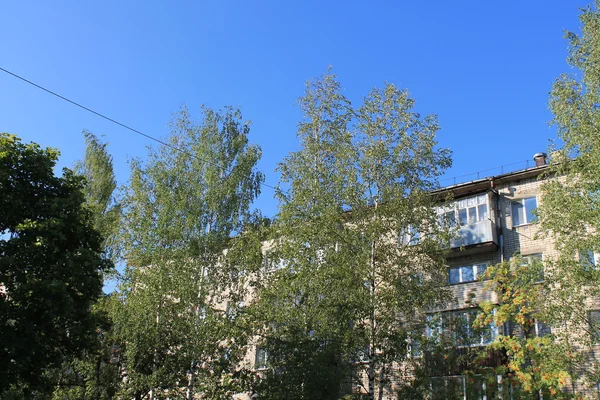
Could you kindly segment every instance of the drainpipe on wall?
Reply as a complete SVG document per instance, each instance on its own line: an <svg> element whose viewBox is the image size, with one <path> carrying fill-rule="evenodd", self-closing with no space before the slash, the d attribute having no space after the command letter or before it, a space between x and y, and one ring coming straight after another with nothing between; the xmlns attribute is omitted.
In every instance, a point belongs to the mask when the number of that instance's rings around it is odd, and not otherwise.
<svg viewBox="0 0 600 400"><path fill-rule="evenodd" d="M503 232L502 219L500 213L500 197L499 193L495 187L494 179L492 176L490 179L490 190L494 193L495 203L495 208L496 224L497 234L499 242L501 262L504 262L505 256L504 258L504 253Z"/></svg>

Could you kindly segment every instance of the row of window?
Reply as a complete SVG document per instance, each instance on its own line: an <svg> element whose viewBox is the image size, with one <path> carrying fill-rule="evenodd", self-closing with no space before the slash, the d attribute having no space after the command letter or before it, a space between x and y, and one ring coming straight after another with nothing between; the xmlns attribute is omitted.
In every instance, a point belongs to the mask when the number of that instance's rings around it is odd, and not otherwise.
<svg viewBox="0 0 600 400"><path fill-rule="evenodd" d="M490 219L488 194L481 194L452 202L438 208L439 222L442 226L455 227L475 224ZM535 210L537 207L537 198L535 196L511 201L511 210L513 227L532 223L536 221ZM415 226L409 225L405 231L401 232L399 239L400 243L404 245L412 245L420 243L421 237L421 232Z"/></svg>
<svg viewBox="0 0 600 400"><path fill-rule="evenodd" d="M508 400L514 400L531 397L531 393L527 392L516 382L509 379L505 379L500 375L490 382L489 379L478 375L457 375L453 376L440 376L431 378L429 399L434 400L461 399L493 399L500 398ZM550 393L545 390L540 389L537 394L537 398L542 400L553 398Z"/></svg>
<svg viewBox="0 0 600 400"><path fill-rule="evenodd" d="M448 270L448 283L451 284L465 283L474 281L481 280L487 269L489 264L487 263L480 263L478 264L455 267L450 267Z"/></svg>
<svg viewBox="0 0 600 400"><path fill-rule="evenodd" d="M438 212L443 219L443 222L452 227L458 225L463 226L483 221L489 219L488 195L483 194L459 200L450 204L440 208ZM535 211L537 207L537 198L534 196L530 197L511 201L511 210L513 227L532 223L536 221Z"/></svg>
<svg viewBox="0 0 600 400"><path fill-rule="evenodd" d="M488 197L486 193L452 202L438 209L438 213L441 219L441 223L451 227L457 226L457 223L462 226L479 222L489 219L488 204Z"/></svg>
<svg viewBox="0 0 600 400"><path fill-rule="evenodd" d="M493 342L500 333L500 328L493 323L481 328L474 328L474 322L480 312L478 309L451 311L426 315L425 336L426 340L437 340L442 339L451 346L464 347L476 347L485 346ZM517 325L509 323L502 327L504 335L508 335L520 337L529 336L543 337L552 333L551 327L543 322L535 320L530 332L524 332ZM269 365L269 355L267 349L257 346L255 356L255 369L267 369ZM590 311L590 322L595 333L600 339L600 310L598 311ZM409 341L410 353L412 357L421 357L423 353L418 340ZM368 347L357 355L357 362L368 362Z"/></svg>
<svg viewBox="0 0 600 400"><path fill-rule="evenodd" d="M477 309L465 310L445 312L440 314L431 314L426 316L426 331L425 337L432 338L442 337L457 346L480 346L490 344L498 335L498 327L493 323L483 328L476 329L473 326L479 312Z"/></svg>
<svg viewBox="0 0 600 400"><path fill-rule="evenodd" d="M448 283L452 285L455 284L472 282L481 280L490 264L488 261L483 263L478 263L470 265L451 267L448 268ZM523 258L523 265L530 265L538 260L542 261L542 253L525 256ZM543 282L543 274L539 279Z"/></svg>

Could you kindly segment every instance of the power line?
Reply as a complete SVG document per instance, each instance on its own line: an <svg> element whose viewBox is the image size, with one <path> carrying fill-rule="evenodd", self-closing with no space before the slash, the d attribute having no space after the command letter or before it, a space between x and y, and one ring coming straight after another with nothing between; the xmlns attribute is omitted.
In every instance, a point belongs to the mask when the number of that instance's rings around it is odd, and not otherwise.
<svg viewBox="0 0 600 400"><path fill-rule="evenodd" d="M178 151L215 167L220 168L220 166L212 162L200 158L195 155L184 150L131 127L107 116L70 99L31 81L23 77L1 67L0 70L35 87L63 100L74 105L126 129L174 150ZM505 167L528 162L528 160L517 162L467 174L441 179L440 182L452 180L456 181L456 179L477 174L478 175L483 172L486 172L500 168L503 170ZM281 190L276 187L263 182L262 181L261 185L277 191Z"/></svg>
<svg viewBox="0 0 600 400"><path fill-rule="evenodd" d="M167 147L197 159L210 165L220 168L220 166L212 162L200 158L195 155L145 133L131 127L83 105L46 88L27 79L1 67L0 70L35 87L63 100L87 111L126 129L147 138ZM263 182L262 181L261 185L277 191L278 188Z"/></svg>

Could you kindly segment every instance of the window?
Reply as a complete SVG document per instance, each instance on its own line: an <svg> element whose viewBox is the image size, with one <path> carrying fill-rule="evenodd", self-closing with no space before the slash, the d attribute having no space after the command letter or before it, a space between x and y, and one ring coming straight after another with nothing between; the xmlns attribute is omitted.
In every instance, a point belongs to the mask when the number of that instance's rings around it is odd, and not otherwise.
<svg viewBox="0 0 600 400"><path fill-rule="evenodd" d="M409 353L412 358L418 358L423 356L423 352L421 348L421 344L419 340L415 338L410 338L408 342L409 344L409 349L408 355Z"/></svg>
<svg viewBox="0 0 600 400"><path fill-rule="evenodd" d="M511 210L512 214L513 226L516 226L533 223L538 219L534 214L534 211L537 207L537 201L536 197L523 198L525 199L516 200L511 202Z"/></svg>
<svg viewBox="0 0 600 400"><path fill-rule="evenodd" d="M590 330L592 335L592 339L594 343L596 343L600 342L600 310L593 310L589 311L589 316Z"/></svg>
<svg viewBox="0 0 600 400"><path fill-rule="evenodd" d="M438 210L439 217L443 225L451 227L455 227L457 223L462 226L473 224L489 219L488 202L488 197L486 193L458 200L446 205Z"/></svg>
<svg viewBox="0 0 600 400"><path fill-rule="evenodd" d="M418 286L422 286L424 283L424 274L420 272L418 272L410 274L409 278L411 282L415 283Z"/></svg>
<svg viewBox="0 0 600 400"><path fill-rule="evenodd" d="M527 332L524 332L524 327L515 321L512 320L505 323L504 328L504 336L510 336L517 337L523 339L526 333L528 338L535 337L543 337L552 334L552 329L550 325L546 323L536 319L535 318L533 326L531 326Z"/></svg>
<svg viewBox="0 0 600 400"><path fill-rule="evenodd" d="M370 346L368 345L362 349L358 350L357 355L357 362L364 363L369 362Z"/></svg>
<svg viewBox="0 0 600 400"><path fill-rule="evenodd" d="M235 319L237 315L242 309L245 305L246 304L242 301L237 302L235 305L230 302L232 301L227 301L226 304L225 316L229 319L231 320Z"/></svg>
<svg viewBox="0 0 600 400"><path fill-rule="evenodd" d="M436 400L455 399L466 398L465 393L465 376L445 376L443 377L432 377L430 385L431 393L431 399Z"/></svg>
<svg viewBox="0 0 600 400"><path fill-rule="evenodd" d="M401 231L399 238L400 245L415 245L421 243L421 234L418 228L411 224Z"/></svg>
<svg viewBox="0 0 600 400"><path fill-rule="evenodd" d="M600 263L600 254L592 251L579 251L579 258L580 262L583 266L585 271L595 270Z"/></svg>
<svg viewBox="0 0 600 400"><path fill-rule="evenodd" d="M265 272L272 272L287 268L289 264L290 263L286 260L281 258L275 258L272 256L265 255L263 262Z"/></svg>
<svg viewBox="0 0 600 400"><path fill-rule="evenodd" d="M522 266L532 266L539 269L538 275L535 282L544 282L544 273L542 261L543 261L543 253L536 253L538 254L533 254L522 257Z"/></svg>
<svg viewBox="0 0 600 400"><path fill-rule="evenodd" d="M463 375L459 376L456 375L452 376L437 376L431 378L430 389L431 393L429 399L434 400L461 399L495 399L499 398L514 399L521 398L515 390L513 385L508 386L500 389L506 391L506 396L501 398L498 386L496 384L492 384L485 378L480 375Z"/></svg>
<svg viewBox="0 0 600 400"><path fill-rule="evenodd" d="M426 329L426 337L433 338L437 336L441 336L450 340L459 347L476 346L482 346L491 343L498 335L498 328L493 322L489 325L483 328L474 328L473 325L480 311L472 308L471 310L466 310L446 312L442 313L441 317L432 315L428 315L426 319L427 324Z"/></svg>
<svg viewBox="0 0 600 400"><path fill-rule="evenodd" d="M535 319L535 324L534 328L535 332L534 332L536 337L541 337L546 336L552 333L551 326L543 322L536 320Z"/></svg>
<svg viewBox="0 0 600 400"><path fill-rule="evenodd" d="M448 284L454 284L463 283L481 280L486 271L489 264L487 263L481 263L477 264L457 267L452 267L448 269Z"/></svg>
<svg viewBox="0 0 600 400"><path fill-rule="evenodd" d="M257 347L256 349L255 360L255 368L258 369L264 369L268 368L268 354L267 350L261 347Z"/></svg>

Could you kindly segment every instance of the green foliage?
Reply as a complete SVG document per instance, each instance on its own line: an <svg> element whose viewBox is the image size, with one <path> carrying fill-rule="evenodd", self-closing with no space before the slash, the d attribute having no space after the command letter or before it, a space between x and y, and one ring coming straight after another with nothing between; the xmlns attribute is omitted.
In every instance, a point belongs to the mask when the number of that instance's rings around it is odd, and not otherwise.
<svg viewBox="0 0 600 400"><path fill-rule="evenodd" d="M122 379L118 340L112 333L112 324L107 314L116 301L111 295L105 296L93 306L93 311L98 318L97 334L94 341L87 347L81 356L69 360L56 370L46 370L46 374L51 374L56 386L52 398L57 400L74 399L83 399L106 400L114 398L119 389Z"/></svg>
<svg viewBox="0 0 600 400"><path fill-rule="evenodd" d="M84 206L83 181L67 169L63 169L63 177L55 177L53 171L58 155L58 151L40 148L37 144L23 144L16 136L1 134L0 139L0 243L0 335L2 342L0 353L3 361L0 367L0 394L9 388L25 398L41 396L51 390L50 378L42 372L59 366L65 358L81 354L94 340L98 323L97 316L92 313L92 305L101 294L102 273L112 267L112 263L102 256L102 238L93 227L92 216Z"/></svg>
<svg viewBox="0 0 600 400"><path fill-rule="evenodd" d="M98 318L97 334L94 342L90 344L80 357L69 359L58 369L54 371L47 369L45 374L52 375L52 380L56 382L56 387L53 395L54 399L77 399L81 398L102 399L113 398L118 389L122 379L119 358L114 355L118 353L118 340L113 336L112 323L108 314L115 300L113 296L106 296L93 306L93 311ZM116 236L120 214L119 206L115 201L113 193L116 187L112 161L105 144L100 142L97 137L88 131L84 131L86 142L86 152L84 160L76 163L75 172L86 180L83 190L85 198L85 205L92 215L95 228L102 234L103 242L104 256L113 260L117 257L119 247ZM104 271L105 279L116 274L116 270Z"/></svg>
<svg viewBox="0 0 600 400"><path fill-rule="evenodd" d="M486 272L486 278L490 279L486 284L486 289L496 291L499 297L498 306L488 301L480 304L482 311L474 325L481 327L493 323L499 327L505 327L506 331L484 350L483 358L491 351L500 351L506 355L508 361L503 365L490 371L491 376L502 375L506 385L519 387L521 391L520 398L538 399L541 392L554 398L572 398L563 391L563 387L574 378L574 366L577 361L574 350L568 342L559 342L555 340L555 335L542 329L548 321L546 304L549 288L539 281L544 266L540 260L528 265L518 254L510 260L491 267ZM559 328L554 324L553 329Z"/></svg>
<svg viewBox="0 0 600 400"><path fill-rule="evenodd" d="M407 92L388 84L382 89L373 89L358 108L353 107L343 95L334 75L329 73L307 85L306 92L299 102L305 116L297 131L302 149L287 156L279 167L285 190L278 194L281 204L265 271L260 277L259 299L253 311L259 325L255 330L268 339L274 370L269 379L282 387L301 387L308 391L310 383L321 379L325 368L332 386L340 387L341 382L359 384L358 376L366 372L372 385L368 389L373 397L375 382L387 391L391 386L392 365L406 358L406 333L420 321L422 308L443 298L439 277L444 268L444 255L449 234L436 223L437 217L429 191L437 187L436 179L450 164L449 151L436 148L435 134L439 128L435 116L421 117L412 110L414 101ZM299 398L339 398L339 392L332 390L325 393L315 391L298 393ZM414 236L411 244L398 240L399 234L424 233L419 243ZM302 349L317 346L311 357L304 357ZM269 395L269 389L265 387L260 395ZM359 363L359 354L365 361Z"/></svg>
<svg viewBox="0 0 600 400"><path fill-rule="evenodd" d="M592 253L600 253L600 179L600 135L600 2L596 1L592 5L582 10L579 18L582 24L580 33L566 32L565 36L569 43L569 56L567 60L576 71L571 75L562 75L555 82L552 89L549 104L554 117L552 121L563 144L563 149L555 152L547 176L549 182L543 185L543 198L538 210L541 234L554 240L557 256L547 264L547 281L553 286L547 297L547 312L550 322L569 327L557 333L559 340L578 344L588 349L593 343L593 336L590 331L591 323L588 312L587 299L600 295L600 273L594 265ZM587 384L594 385L600 376L600 370L596 364L595 368L585 367ZM582 351L577 357L584 357L587 351Z"/></svg>
<svg viewBox="0 0 600 400"><path fill-rule="evenodd" d="M115 334L121 338L127 381L123 389L124 396L142 397L150 392L154 398L187 395L199 392L210 398L223 398L227 392L241 390L243 371L239 371L239 362L245 353L246 332L243 328L243 309L237 306L244 298L245 287L235 275L239 270L237 257L250 264L253 256L238 250L243 241L230 239L254 221L248 209L258 193L263 176L254 169L260 157L260 148L248 144L249 124L243 121L239 110L228 108L221 113L203 107L203 117L199 125L193 123L187 110L183 108L173 121L169 145L151 152L145 165L136 159L132 164L132 177L123 200L123 220L121 238L127 264L124 281L119 290L120 306L112 316L115 322ZM255 243L246 243L249 250Z"/></svg>
<svg viewBox="0 0 600 400"><path fill-rule="evenodd" d="M104 245L107 255L114 259L118 255L119 243L116 236L120 215L120 205L115 201L114 192L116 188L116 181L113 168L112 156L107 152L107 143L103 143L92 133L88 131L83 132L86 142L86 151L84 160L77 163L75 167L75 173L84 177L86 182L83 191L85 197L86 205L92 212L95 227L101 234L105 241Z"/></svg>

